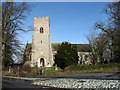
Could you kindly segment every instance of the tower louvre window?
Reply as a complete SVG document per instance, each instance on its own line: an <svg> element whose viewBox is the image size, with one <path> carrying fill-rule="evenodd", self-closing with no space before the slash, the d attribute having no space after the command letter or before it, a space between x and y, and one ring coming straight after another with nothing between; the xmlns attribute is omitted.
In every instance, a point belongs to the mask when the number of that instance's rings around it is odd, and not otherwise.
<svg viewBox="0 0 120 90"><path fill-rule="evenodd" d="M43 27L40 28L40 33L43 33Z"/></svg>

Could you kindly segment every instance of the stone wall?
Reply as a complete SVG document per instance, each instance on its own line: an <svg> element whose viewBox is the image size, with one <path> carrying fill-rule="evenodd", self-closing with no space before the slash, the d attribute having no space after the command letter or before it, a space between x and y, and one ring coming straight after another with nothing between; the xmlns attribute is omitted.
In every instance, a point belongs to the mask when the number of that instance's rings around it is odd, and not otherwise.
<svg viewBox="0 0 120 90"><path fill-rule="evenodd" d="M92 63L92 61L90 57L91 52L78 52L79 59L78 64L89 65L93 64Z"/></svg>
<svg viewBox="0 0 120 90"><path fill-rule="evenodd" d="M44 18L45 17L41 18L39 16L38 20L35 16L34 21L34 34L32 38L32 54L31 67L36 66L34 65L38 65L39 68L40 66L40 59L43 58L44 60L44 65L45 67L50 66L52 66L54 62L53 59L52 48L51 48L50 33L49 23L49 19L48 17ZM42 27L43 29L43 33L40 33L40 28Z"/></svg>

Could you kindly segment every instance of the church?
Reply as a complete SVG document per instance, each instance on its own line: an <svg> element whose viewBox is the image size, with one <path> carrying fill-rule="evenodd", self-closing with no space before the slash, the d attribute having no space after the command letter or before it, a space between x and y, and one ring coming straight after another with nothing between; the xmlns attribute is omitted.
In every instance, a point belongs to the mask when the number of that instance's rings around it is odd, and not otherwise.
<svg viewBox="0 0 120 90"><path fill-rule="evenodd" d="M45 17L40 18L34 17L34 33L32 37L32 43L27 43L26 46L24 54L24 62L25 64L29 64L32 68L33 67L37 65L39 67L49 67L53 66L55 62L54 61L54 56L57 52L57 46L62 43L51 43L50 33L50 29L49 18L47 17L43 18ZM91 48L89 44L76 44L77 48L77 50L79 58L78 64L88 64L86 65L92 64L92 62L90 58L91 50Z"/></svg>

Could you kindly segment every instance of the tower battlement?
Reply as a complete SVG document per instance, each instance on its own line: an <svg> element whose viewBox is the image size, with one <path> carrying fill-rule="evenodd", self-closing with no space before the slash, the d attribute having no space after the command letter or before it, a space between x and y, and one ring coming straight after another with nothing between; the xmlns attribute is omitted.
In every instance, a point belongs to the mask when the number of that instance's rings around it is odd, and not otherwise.
<svg viewBox="0 0 120 90"><path fill-rule="evenodd" d="M37 17L39 18L35 17L34 16L34 20L43 19L49 19L49 17L41 17L43 18Z"/></svg>
<svg viewBox="0 0 120 90"><path fill-rule="evenodd" d="M49 18L47 17L41 17L43 18L37 17L39 18L35 17L34 18L34 33L32 43L32 50L35 52L32 52L32 54L31 67L34 67L36 64L37 62L37 66L40 67L48 67L53 66L54 63L52 50L50 38L50 31L49 27L50 29L49 22Z"/></svg>

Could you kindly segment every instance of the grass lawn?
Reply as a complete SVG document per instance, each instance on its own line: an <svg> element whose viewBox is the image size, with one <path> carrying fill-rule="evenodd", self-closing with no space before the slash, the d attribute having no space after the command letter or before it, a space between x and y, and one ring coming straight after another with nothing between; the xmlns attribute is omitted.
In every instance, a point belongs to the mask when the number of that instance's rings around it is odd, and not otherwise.
<svg viewBox="0 0 120 90"><path fill-rule="evenodd" d="M59 75L72 74L83 73L87 73L102 72L115 71L119 71L120 64L118 63L107 63L109 64L95 65L72 65L68 67L67 67L63 70L59 68L58 72L57 70L56 72L54 68L53 68L50 70L46 71L43 75Z"/></svg>
<svg viewBox="0 0 120 90"><path fill-rule="evenodd" d="M57 67L57 71L55 66L51 67L46 67L42 69L42 75L40 72L40 68L38 68L38 74L37 76L45 76L60 75L74 74L83 73L87 73L102 72L115 71L119 71L120 64L118 63L107 63L109 64L95 65L72 65L68 67L67 67L63 70L59 67ZM37 69L36 67L30 67L30 71L28 72L23 70L22 69L20 73L22 74L20 76L28 77L32 77L36 76ZM8 69L7 71L2 71L5 76L12 76L10 75L14 76L18 76L17 75L16 73L15 75L11 73L12 74L8 73ZM17 69L16 72L17 74Z"/></svg>

